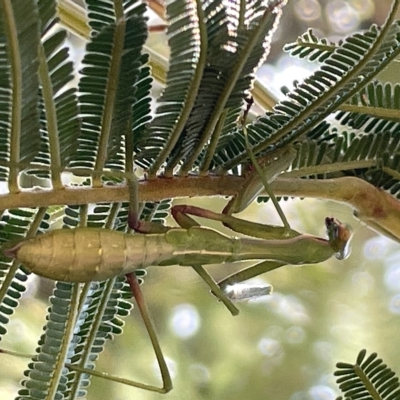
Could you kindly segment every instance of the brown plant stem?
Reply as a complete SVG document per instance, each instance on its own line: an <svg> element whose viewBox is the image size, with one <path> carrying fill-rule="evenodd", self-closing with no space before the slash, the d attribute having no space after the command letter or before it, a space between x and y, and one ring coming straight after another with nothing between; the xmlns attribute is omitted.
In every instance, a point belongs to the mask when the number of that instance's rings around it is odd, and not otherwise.
<svg viewBox="0 0 400 400"><path fill-rule="evenodd" d="M277 196L309 197L331 200L347 204L353 208L356 216L362 221L374 229L400 242L400 202L388 193L358 178L348 177L320 180L309 180L294 178L284 178L280 177L271 183L272 189ZM125 185L105 186L99 188L85 187L70 187L59 190L47 190L38 188L0 195L0 210L24 207L39 207L68 204L72 205L105 202L120 202L129 200L129 188ZM221 196L235 196L245 183L245 179L237 176L208 176L202 177L191 176L187 177L159 178L149 181L143 180L139 182L139 201L160 201L167 198L202 197Z"/></svg>

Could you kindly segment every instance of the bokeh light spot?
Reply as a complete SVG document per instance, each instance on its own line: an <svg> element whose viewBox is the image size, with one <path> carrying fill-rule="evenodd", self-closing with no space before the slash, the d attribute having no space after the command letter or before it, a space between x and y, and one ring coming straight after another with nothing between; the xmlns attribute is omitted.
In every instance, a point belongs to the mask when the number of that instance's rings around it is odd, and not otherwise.
<svg viewBox="0 0 400 400"><path fill-rule="evenodd" d="M321 17L321 7L318 1L316 0L300 0L295 3L294 10L300 20L306 21L310 21L315 20Z"/></svg>
<svg viewBox="0 0 400 400"><path fill-rule="evenodd" d="M175 361L168 357L165 357L165 360L172 380L173 379L176 377L177 373L177 365ZM155 360L153 364L153 369L156 377L162 380L160 368L158 362Z"/></svg>
<svg viewBox="0 0 400 400"><path fill-rule="evenodd" d="M374 15L375 11L375 5L373 1L374 0L351 0L350 4L352 6L359 16L361 20L365 20L370 18Z"/></svg>
<svg viewBox="0 0 400 400"><path fill-rule="evenodd" d="M200 317L196 308L189 304L182 304L174 308L170 322L170 326L173 333L177 336L183 339L188 338L196 334L200 326Z"/></svg>
<svg viewBox="0 0 400 400"><path fill-rule="evenodd" d="M388 268L387 269L384 276L384 280L387 287L394 290L400 290L400 261L397 256L397 259L389 260L391 261L386 263Z"/></svg>
<svg viewBox="0 0 400 400"><path fill-rule="evenodd" d="M306 309L298 298L294 296L288 295L286 296L280 293L275 292L273 296L267 297L268 301L265 303L274 310L273 311L282 317L285 318L294 324L303 324L309 322L309 316Z"/></svg>
<svg viewBox="0 0 400 400"><path fill-rule="evenodd" d="M339 0L329 2L327 6L325 11L326 17L330 24L333 30L339 33L345 33L356 30L359 24L359 17L357 13L346 1Z"/></svg>
<svg viewBox="0 0 400 400"><path fill-rule="evenodd" d="M355 291L358 295L359 296L364 296L366 295L373 289L375 281L374 277L368 272L366 271L362 271L358 272L355 272L352 276L351 281Z"/></svg>
<svg viewBox="0 0 400 400"><path fill-rule="evenodd" d="M190 365L189 369L189 373L191 377L192 382L193 382L198 386L208 384L210 380L210 372L203 364L197 363Z"/></svg>
<svg viewBox="0 0 400 400"><path fill-rule="evenodd" d="M266 356L270 357L274 357L278 356L281 352L281 346L280 342L274 339L263 337L259 342L258 347L261 353Z"/></svg>
<svg viewBox="0 0 400 400"><path fill-rule="evenodd" d="M385 238L381 236L367 240L363 247L364 258L371 260L376 259L380 259L384 258L387 253L388 247L388 240Z"/></svg>
<svg viewBox="0 0 400 400"><path fill-rule="evenodd" d="M292 326L286 330L286 341L289 343L294 344L298 344L303 342L305 338L305 333L304 329L298 326Z"/></svg>
<svg viewBox="0 0 400 400"><path fill-rule="evenodd" d="M324 385L318 385L310 388L309 393L311 399L314 400L334 400L336 397L334 390L328 386Z"/></svg>
<svg viewBox="0 0 400 400"><path fill-rule="evenodd" d="M320 340L313 343L312 348L313 346L313 354L319 358L319 359L328 361L332 359L332 354L333 352L332 347L332 343L325 341Z"/></svg>
<svg viewBox="0 0 400 400"><path fill-rule="evenodd" d="M392 313L396 314L400 314L400 294L397 294L391 298L389 305L389 309Z"/></svg>

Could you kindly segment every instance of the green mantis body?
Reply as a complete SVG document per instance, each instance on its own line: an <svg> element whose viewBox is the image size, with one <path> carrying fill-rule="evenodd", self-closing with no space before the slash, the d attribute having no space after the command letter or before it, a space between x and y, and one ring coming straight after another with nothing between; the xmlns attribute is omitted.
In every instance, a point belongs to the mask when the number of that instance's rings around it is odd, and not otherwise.
<svg viewBox="0 0 400 400"><path fill-rule="evenodd" d="M336 253L328 240L305 234L282 240L267 240L248 238L230 237L209 228L194 226L189 229L173 228L164 233L154 234L127 234L107 229L95 228L58 229L23 241L4 253L15 258L33 272L41 276L55 280L75 282L101 281L153 265L161 266L176 265L186 266L223 263L258 259L276 261L285 264L295 264L318 263L326 260Z"/></svg>

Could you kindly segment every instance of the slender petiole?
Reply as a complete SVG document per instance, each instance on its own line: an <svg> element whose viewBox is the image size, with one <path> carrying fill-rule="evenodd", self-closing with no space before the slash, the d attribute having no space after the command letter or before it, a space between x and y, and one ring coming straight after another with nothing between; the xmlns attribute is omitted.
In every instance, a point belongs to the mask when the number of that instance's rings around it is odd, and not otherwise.
<svg viewBox="0 0 400 400"><path fill-rule="evenodd" d="M265 177L263 172L256 159L252 150L248 139L247 128L243 125L243 130L245 142L246 150L252 163L262 182L264 186L266 191L274 205L283 223L284 227L288 230L290 230L290 225L272 190L270 185L268 181Z"/></svg>

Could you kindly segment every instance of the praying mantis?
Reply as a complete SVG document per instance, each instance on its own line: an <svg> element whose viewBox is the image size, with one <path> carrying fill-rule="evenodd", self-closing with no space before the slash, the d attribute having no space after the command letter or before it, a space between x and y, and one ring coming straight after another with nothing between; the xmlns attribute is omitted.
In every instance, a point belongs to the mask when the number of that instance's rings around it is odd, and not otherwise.
<svg viewBox="0 0 400 400"><path fill-rule="evenodd" d="M57 229L3 248L3 255L17 260L34 273L55 280L79 283L104 280L120 275L125 275L149 334L159 366L163 384L159 387L117 377L88 369L84 366L65 364L70 370L80 373L85 373L159 393L168 393L172 388L172 380L135 274L136 269L152 266L162 267L172 265L187 266L193 268L208 285L213 293L228 309L234 316L239 313L232 301L235 297L230 290L231 286L268 271L287 265L298 265L322 262L334 256L338 259L343 259L348 255L351 229L334 218L326 217L325 222L328 239L300 233L291 229L278 205L277 210L283 218L284 226L264 225L241 220L231 215L246 207L263 187L273 195L269 190L269 184L281 170L286 168L294 154L287 152L271 159L261 172L256 161L256 172L249 178L244 190L229 202L221 214L193 206L179 205L172 207L171 214L181 227L166 227L138 220L134 205L130 211L128 222L135 234L117 232L110 229L96 228ZM217 283L202 266L206 264L218 264L243 260L262 260L258 264L233 274ZM212 229L200 226L189 215L218 221L235 231L252 237L230 237ZM266 286L242 293L239 297L250 298L261 293L269 293L270 287Z"/></svg>

